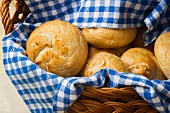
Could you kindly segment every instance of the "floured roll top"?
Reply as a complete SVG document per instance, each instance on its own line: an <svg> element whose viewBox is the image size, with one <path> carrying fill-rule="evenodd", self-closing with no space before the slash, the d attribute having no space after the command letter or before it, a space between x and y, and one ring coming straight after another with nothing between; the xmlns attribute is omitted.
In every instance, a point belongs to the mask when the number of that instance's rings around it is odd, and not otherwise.
<svg viewBox="0 0 170 113"><path fill-rule="evenodd" d="M87 43L82 33L78 28L71 24L67 22L56 20L54 21L46 22L33 31L28 39L26 48L27 50L27 54L30 59L37 64L43 69L61 76L65 77L70 76L74 76L78 74L84 65L85 62L87 57L88 52L88 48Z"/></svg>

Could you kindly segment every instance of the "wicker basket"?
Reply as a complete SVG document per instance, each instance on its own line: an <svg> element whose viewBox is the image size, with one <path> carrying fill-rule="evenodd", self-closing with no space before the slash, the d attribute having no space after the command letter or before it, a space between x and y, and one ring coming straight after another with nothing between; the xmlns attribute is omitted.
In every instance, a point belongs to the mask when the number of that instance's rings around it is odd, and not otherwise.
<svg viewBox="0 0 170 113"><path fill-rule="evenodd" d="M74 103L71 106L67 111L69 113L92 113L96 112L101 113L111 113L109 112L118 113L155 113L159 112L157 111L153 108L144 100L136 93L132 87L116 88L97 88L86 86L78 100ZM2 22L4 26L5 32L5 34L7 34L11 32L14 28L14 24L18 22L22 22L24 19L30 12L28 8L23 0L16 0L16 10L12 18L10 18L9 7L11 0L3 0L1 6L1 10ZM20 19L19 16L21 14L23 15Z"/></svg>

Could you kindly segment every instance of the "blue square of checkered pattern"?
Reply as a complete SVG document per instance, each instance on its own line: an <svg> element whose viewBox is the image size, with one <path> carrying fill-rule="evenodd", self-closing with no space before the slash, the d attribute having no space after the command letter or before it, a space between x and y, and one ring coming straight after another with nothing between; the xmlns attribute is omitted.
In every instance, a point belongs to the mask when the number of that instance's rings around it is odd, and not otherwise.
<svg viewBox="0 0 170 113"><path fill-rule="evenodd" d="M69 0L65 1L55 0L51 1L47 0L39 1L41 0L25 0L32 13L25 19L24 23L19 23L15 25L16 29L10 34L3 38L3 61L6 72L9 77L11 81L15 86L19 93L31 112L46 112L51 113L56 111L58 112L62 112L66 111L69 106L79 97L85 85L89 85L95 87L101 87L104 85L111 87L117 87L132 86L136 90L139 95L147 101L156 109L160 112L169 112L170 98L169 86L170 82L169 80L164 81L154 80L149 80L141 75L137 75L130 73L119 73L113 70L109 69L103 69L97 72L91 77L77 77L63 78L56 75L52 73L47 72L43 70L38 66L34 63L29 60L25 53L25 44L31 32L37 27L43 23L54 19L58 19L62 20L67 21L81 28L84 27L95 27L118 28L140 27L145 24L148 28L148 30L145 34L145 43L148 44L152 42L155 38L163 32L170 30L170 25L169 21L170 17L169 13L170 9L169 7L170 1L166 0L159 0L149 1L143 0L139 1L129 0L121 0L117 1L113 0L105 1L83 0Z"/></svg>
<svg viewBox="0 0 170 113"><path fill-rule="evenodd" d="M169 12L170 14L170 9L168 6L170 5L170 1L168 0L156 0L150 1L142 0L138 1L132 0L129 1L125 0L113 0L105 1L99 0L101 1L87 0L73 0L61 1L57 0L49 1L46 0L42 1L37 0L33 0L31 1L27 0L25 1L33 14L33 16L37 22L44 22L56 19L67 21L79 27L95 27L116 28L132 28L137 27L137 28L141 27L145 25L148 27L148 31L145 32L144 39L145 45L147 45L154 41L162 32L169 31L170 21L169 22L170 18Z"/></svg>

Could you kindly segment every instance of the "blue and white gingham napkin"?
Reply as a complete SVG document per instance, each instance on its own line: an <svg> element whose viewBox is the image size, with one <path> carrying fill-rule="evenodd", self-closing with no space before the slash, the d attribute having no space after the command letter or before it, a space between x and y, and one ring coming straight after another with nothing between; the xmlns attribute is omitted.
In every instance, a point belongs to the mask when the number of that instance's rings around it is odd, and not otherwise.
<svg viewBox="0 0 170 113"><path fill-rule="evenodd" d="M150 43L163 32L170 30L170 7L167 6L170 5L170 1L166 0L108 0L107 2L104 0L66 0L68 1L60 0L25 0L32 13L27 17L24 23L18 23L15 30L11 33L3 38L3 61L6 72L12 82L13 83L26 104L29 108L31 112L36 113L43 113L62 112L66 111L69 106L77 99L83 90L85 85L89 85L95 87L102 87L106 81L105 82L106 77L109 77L108 86L113 87L132 86L136 90L138 94L142 97L156 109L160 112L165 113L170 113L170 80L166 80L162 81L158 80L149 80L143 76L129 73L119 73L113 70L109 69L103 69L97 72L91 77L74 77L64 78L51 73L47 72L43 70L36 64L29 60L25 53L25 45L28 38L31 32L38 26L47 21L58 19L62 20L67 21L81 28L86 27L96 27L117 28L121 28L140 27L145 25L149 28L144 37L145 41L145 45Z"/></svg>

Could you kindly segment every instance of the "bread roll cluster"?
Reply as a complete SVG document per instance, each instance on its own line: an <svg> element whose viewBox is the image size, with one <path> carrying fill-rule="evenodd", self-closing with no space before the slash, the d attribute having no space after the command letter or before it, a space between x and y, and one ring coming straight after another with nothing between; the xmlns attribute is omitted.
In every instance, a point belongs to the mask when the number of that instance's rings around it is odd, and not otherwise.
<svg viewBox="0 0 170 113"><path fill-rule="evenodd" d="M164 45L164 40L158 38L158 43L156 40L155 49L156 58L153 51L154 50L154 46L147 47L143 46L143 36L144 30L143 28L137 29L133 28L125 29L119 29L97 28L89 28L79 29L75 26L67 22L62 21L58 20L53 20L55 21L50 21L43 24L34 30L31 34L27 42L26 49L27 54L30 59L31 60L45 70L60 76L65 77L76 76L79 72L83 77L88 77L92 75L101 69L105 68L109 68L115 70L119 72L129 72L145 76L150 79L158 79L162 80L166 79L164 75L165 74L167 78L170 77L168 70L169 70L170 66L168 68L168 60L167 62L163 59L169 60L167 55L168 51L168 47L164 47L169 45L170 45L167 41L167 45ZM170 33L160 37L170 37ZM160 56L162 52L165 56ZM160 49L164 48L164 50Z"/></svg>

